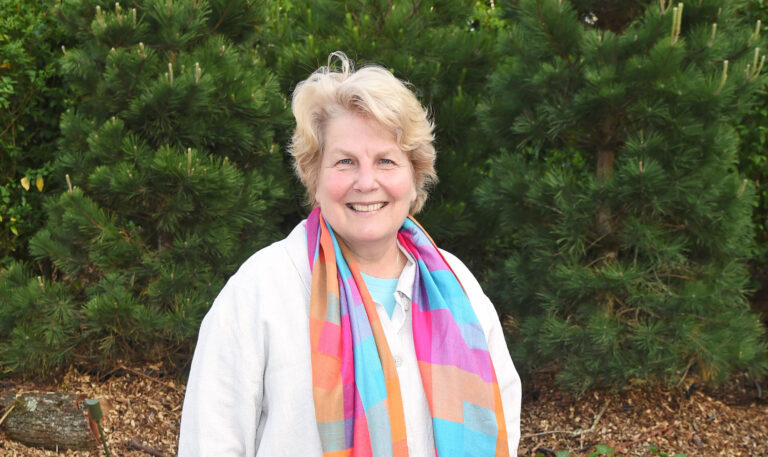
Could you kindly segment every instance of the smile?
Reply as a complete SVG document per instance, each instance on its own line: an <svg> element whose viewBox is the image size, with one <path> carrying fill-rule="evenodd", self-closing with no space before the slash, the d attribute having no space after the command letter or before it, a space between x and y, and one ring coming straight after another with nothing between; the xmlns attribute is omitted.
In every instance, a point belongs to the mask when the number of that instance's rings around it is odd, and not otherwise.
<svg viewBox="0 0 768 457"><path fill-rule="evenodd" d="M351 209L358 212L370 212L378 210L382 208L388 204L385 202L379 202L375 203L368 204L352 203L348 203L346 206Z"/></svg>

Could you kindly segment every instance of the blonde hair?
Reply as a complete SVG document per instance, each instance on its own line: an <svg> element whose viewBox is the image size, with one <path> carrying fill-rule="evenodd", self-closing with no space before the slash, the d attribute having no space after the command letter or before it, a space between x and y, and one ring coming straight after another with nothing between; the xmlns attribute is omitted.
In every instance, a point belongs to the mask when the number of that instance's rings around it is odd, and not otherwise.
<svg viewBox="0 0 768 457"><path fill-rule="evenodd" d="M338 51L330 54L328 66L321 67L297 85L293 93L292 110L296 121L296 125L289 148L294 162L294 170L307 191L307 202L313 207L317 205L315 194L324 144L324 131L328 121L343 113L356 113L372 118L393 134L399 146L409 157L414 173L417 196L409 209L412 214L419 213L428 198L428 188L438 180L435 170L434 125L412 91L389 71L379 66L366 66L356 71L346 55ZM340 71L331 70L331 64L334 58L338 59L341 67Z"/></svg>

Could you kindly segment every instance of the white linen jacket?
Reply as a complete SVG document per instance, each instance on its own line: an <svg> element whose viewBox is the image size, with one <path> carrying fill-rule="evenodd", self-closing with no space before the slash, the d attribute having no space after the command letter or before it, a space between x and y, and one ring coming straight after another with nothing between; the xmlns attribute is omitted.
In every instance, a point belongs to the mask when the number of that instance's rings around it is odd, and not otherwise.
<svg viewBox="0 0 768 457"><path fill-rule="evenodd" d="M305 225L303 221L286 238L259 251L249 258L229 280L216 299L203 321L193 359L182 412L178 456L185 457L322 457L321 445L315 417L310 356L309 317L311 274L308 262ZM381 306L377 306L386 337L397 366L403 398L409 449L412 457L431 457L435 455L430 416L415 356L409 310L415 263L409 258L398 283L395 311L390 319ZM441 251L465 289L484 332L500 388L511 456L516 456L520 432L521 383L509 354L497 313L475 278L460 260L445 251Z"/></svg>

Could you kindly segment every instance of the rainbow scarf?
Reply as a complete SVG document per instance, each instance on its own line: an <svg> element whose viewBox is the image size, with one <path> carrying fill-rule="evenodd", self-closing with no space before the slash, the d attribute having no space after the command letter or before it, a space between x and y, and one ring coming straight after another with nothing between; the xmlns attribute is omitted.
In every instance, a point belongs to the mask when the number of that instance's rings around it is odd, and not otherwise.
<svg viewBox="0 0 768 457"><path fill-rule="evenodd" d="M308 258L312 274L310 317L311 358L315 409L324 457L358 456L363 457L408 456L402 397L397 372L376 309L359 271L342 240L338 240L317 207L307 219ZM413 290L412 322L416 356L433 423L437 456L508 456L507 436L502 410L500 392L482 328L459 281L426 232L409 216L397 234L398 241L418 263Z"/></svg>

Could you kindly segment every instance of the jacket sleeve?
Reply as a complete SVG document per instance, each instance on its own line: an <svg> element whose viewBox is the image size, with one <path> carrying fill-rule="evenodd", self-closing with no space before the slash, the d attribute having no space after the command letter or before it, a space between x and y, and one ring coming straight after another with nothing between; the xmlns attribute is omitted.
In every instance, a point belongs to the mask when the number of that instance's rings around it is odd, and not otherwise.
<svg viewBox="0 0 768 457"><path fill-rule="evenodd" d="M180 429L178 457L251 457L256 455L257 427L261 412L263 390L265 346L256 327L258 307L254 305L253 287L248 280L248 274L242 269L229 280L218 296L202 323L191 367L183 408Z"/></svg>
<svg viewBox="0 0 768 457"><path fill-rule="evenodd" d="M450 253L440 250L444 257L459 279L469 298L486 336L488 348L499 385L507 432L507 436L510 456L516 456L520 438L520 415L522 391L520 378L515 368L509 352L497 312L490 300L484 293L477 280L463 263Z"/></svg>
<svg viewBox="0 0 768 457"><path fill-rule="evenodd" d="M522 391L521 382L510 355L499 319L489 299L483 294L487 307L494 313L493 318L489 319L490 327L488 331L488 345L489 351L499 384L508 437L508 442L510 450L510 456L518 456L517 450L520 438L520 415Z"/></svg>

